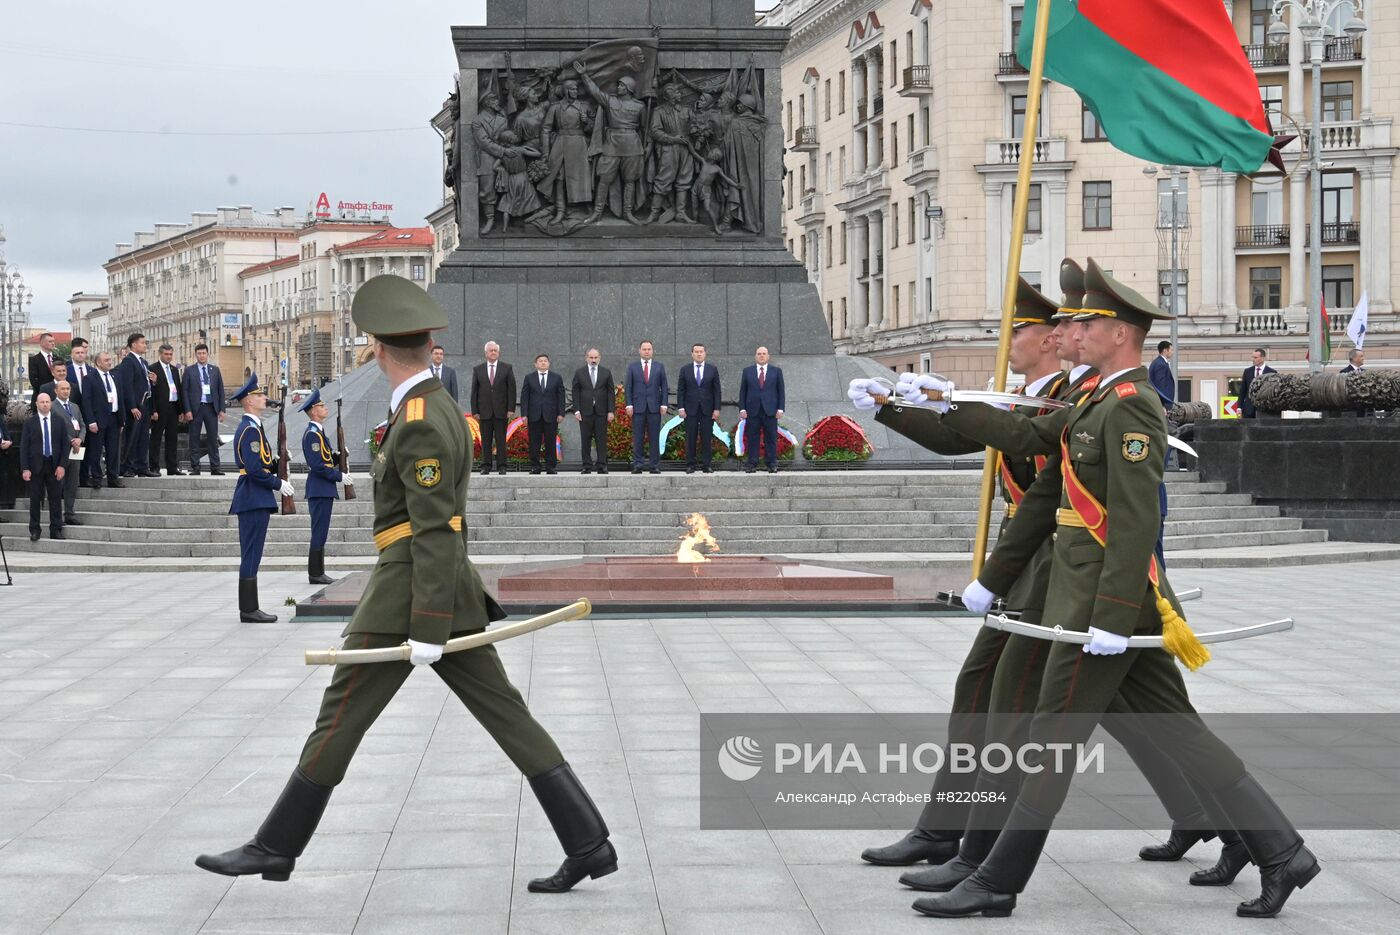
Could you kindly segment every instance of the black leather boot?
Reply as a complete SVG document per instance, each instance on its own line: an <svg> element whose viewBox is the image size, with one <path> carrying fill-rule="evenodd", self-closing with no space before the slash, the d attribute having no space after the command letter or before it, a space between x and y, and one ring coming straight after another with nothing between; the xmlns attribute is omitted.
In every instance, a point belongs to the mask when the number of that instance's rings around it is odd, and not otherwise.
<svg viewBox="0 0 1400 935"><path fill-rule="evenodd" d="M310 549L308 557L308 578L310 584L332 584L334 580L325 574L325 549Z"/></svg>
<svg viewBox="0 0 1400 935"><path fill-rule="evenodd" d="M915 829L893 844L881 847L866 848L861 854L861 858L867 862L882 866L906 866L925 860L934 863L943 863L957 856L959 835L955 832L931 831Z"/></svg>
<svg viewBox="0 0 1400 935"><path fill-rule="evenodd" d="M971 830L964 833L957 856L944 864L904 873L898 878L901 884L918 890L930 892L948 892L975 872L992 849L999 834L996 830Z"/></svg>
<svg viewBox="0 0 1400 935"><path fill-rule="evenodd" d="M1189 876L1189 883L1194 886L1225 886L1231 884L1240 872L1251 863L1248 851L1243 842L1233 831L1222 830L1219 834L1224 845L1216 864L1211 868L1194 872Z"/></svg>
<svg viewBox="0 0 1400 935"><path fill-rule="evenodd" d="M1052 818L1018 801L990 853L974 873L946 893L917 899L912 906L917 912L934 917L955 918L977 915L997 917L1009 916L1016 906L1017 896L1029 882L1049 834Z"/></svg>
<svg viewBox="0 0 1400 935"><path fill-rule="evenodd" d="M1174 827L1165 843L1141 848L1139 855L1140 859L1148 861L1179 861L1197 843L1209 841L1217 835L1211 831L1178 829ZM1199 820L1187 823L1187 829L1203 828L1211 822L1201 813Z"/></svg>
<svg viewBox="0 0 1400 935"><path fill-rule="evenodd" d="M293 773L282 793L252 840L240 848L213 855L200 855L194 863L201 868L215 873L232 876L259 874L266 880L286 881L313 834L330 798L333 788L312 782L297 768Z"/></svg>
<svg viewBox="0 0 1400 935"><path fill-rule="evenodd" d="M1237 905L1237 916L1270 919L1278 914L1294 890L1303 888L1320 873L1321 867L1296 830L1274 800L1250 774L1246 773L1232 786L1214 792L1214 797L1235 828L1251 859L1260 868L1261 896Z"/></svg>
<svg viewBox="0 0 1400 935"><path fill-rule="evenodd" d="M269 623L277 621L277 616L262 612L259 608L257 581L255 578L239 578L239 599L240 621L247 623Z"/></svg>
<svg viewBox="0 0 1400 935"><path fill-rule="evenodd" d="M533 879L528 884L529 892L565 893L586 876L595 879L617 871L617 857L615 849L608 839L608 829L596 806L566 762L529 781L567 856L556 872L549 877Z"/></svg>

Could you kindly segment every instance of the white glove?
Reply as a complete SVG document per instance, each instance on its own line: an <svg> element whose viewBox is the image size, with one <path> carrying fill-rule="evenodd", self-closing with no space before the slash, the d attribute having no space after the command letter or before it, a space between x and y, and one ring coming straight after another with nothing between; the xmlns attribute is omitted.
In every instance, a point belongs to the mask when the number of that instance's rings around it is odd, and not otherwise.
<svg viewBox="0 0 1400 935"><path fill-rule="evenodd" d="M975 579L962 590L961 599L965 607L970 611L980 614L985 614L990 608L996 596Z"/></svg>
<svg viewBox="0 0 1400 935"><path fill-rule="evenodd" d="M279 489L282 496L294 496L295 490L290 481L282 481Z"/></svg>
<svg viewBox="0 0 1400 935"><path fill-rule="evenodd" d="M440 644L425 643L409 639L408 643L411 649L410 662L416 666L435 663L442 657L444 646Z"/></svg>
<svg viewBox="0 0 1400 935"><path fill-rule="evenodd" d="M896 391L908 404L921 405L928 401L930 397L923 391L934 390L947 394L955 388L953 382L936 374L924 374L902 373L896 386ZM941 413L948 411L948 404L945 399L932 404L931 408Z"/></svg>
<svg viewBox="0 0 1400 935"><path fill-rule="evenodd" d="M342 473L342 483L350 486L354 486L356 482L354 476L349 473Z"/></svg>
<svg viewBox="0 0 1400 935"><path fill-rule="evenodd" d="M1125 652L1128 647L1128 637L1120 635L1093 627L1088 630L1092 640L1084 646L1084 652L1096 655L1116 655Z"/></svg>
<svg viewBox="0 0 1400 935"><path fill-rule="evenodd" d="M873 411L880 405L875 398L876 395L887 396L890 388L876 379L858 378L850 381L848 392L848 397L856 409L863 411Z"/></svg>

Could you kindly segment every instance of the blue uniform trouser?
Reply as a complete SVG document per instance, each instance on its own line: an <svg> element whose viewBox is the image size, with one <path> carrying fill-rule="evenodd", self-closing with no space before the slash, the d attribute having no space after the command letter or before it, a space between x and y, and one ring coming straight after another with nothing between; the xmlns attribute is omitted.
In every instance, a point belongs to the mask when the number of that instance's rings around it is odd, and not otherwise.
<svg viewBox="0 0 1400 935"><path fill-rule="evenodd" d="M237 513L238 521L240 548L240 578L252 578L256 577L262 558L268 525L273 510L260 509Z"/></svg>
<svg viewBox="0 0 1400 935"><path fill-rule="evenodd" d="M633 468L647 467L653 470L659 468L660 453L659 446L660 416L658 412L646 412L634 411L632 419L633 447ZM644 432L646 437L644 446Z"/></svg>
<svg viewBox="0 0 1400 935"><path fill-rule="evenodd" d="M202 428L207 446L211 469L217 470L220 466L219 453L218 415L211 403L199 403L194 408L188 428L188 444L192 466L197 466L201 456L199 441L200 432Z"/></svg>
<svg viewBox="0 0 1400 935"><path fill-rule="evenodd" d="M316 550L323 549L327 541L333 506L336 498L322 497L308 498L308 502L311 518L311 531L310 550Z"/></svg>
<svg viewBox="0 0 1400 935"><path fill-rule="evenodd" d="M1164 539L1165 524L1168 512L1168 504L1166 488L1164 483L1159 483L1159 501L1161 517L1161 521L1155 549L1161 570L1165 570Z"/></svg>
<svg viewBox="0 0 1400 935"><path fill-rule="evenodd" d="M761 432L764 438L763 448L765 465L771 467L776 465L778 450L777 419L775 415L767 415L752 413L745 422L745 443L748 466L757 466L760 450L759 437Z"/></svg>

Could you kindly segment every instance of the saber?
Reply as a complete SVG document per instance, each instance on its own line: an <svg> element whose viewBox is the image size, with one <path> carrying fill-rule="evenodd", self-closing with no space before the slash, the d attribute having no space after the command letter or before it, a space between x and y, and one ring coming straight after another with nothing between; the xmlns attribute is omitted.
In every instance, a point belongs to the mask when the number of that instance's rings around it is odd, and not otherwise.
<svg viewBox="0 0 1400 935"><path fill-rule="evenodd" d="M580 598L569 605L522 621L481 632L448 640L443 649L444 655L476 648L523 635L563 621L582 619L592 612L591 602L586 598ZM325 650L305 650L305 665L330 665L409 661L411 653L410 645L406 642L397 646L372 649L345 650L333 647Z"/></svg>
<svg viewBox="0 0 1400 935"><path fill-rule="evenodd" d="M1011 618L1007 614L987 615L984 619L984 626L992 629L1049 641L1087 645L1091 640L1090 633L1067 630L1060 626L1050 627L1022 622ZM1274 621L1224 630L1196 634L1197 639L1204 644L1235 641L1293 629L1294 623L1293 618L1283 618ZM1159 635L1136 635L1128 638L1128 649L1163 648L1163 638Z"/></svg>
<svg viewBox="0 0 1400 935"><path fill-rule="evenodd" d="M1070 404L1065 401L1048 397L1030 396L1015 393L980 390L965 390L955 388L946 392L930 389L922 390L927 398L924 402L914 403L895 395L892 389L890 394L884 396L872 394L872 398L881 406L892 402L898 405L917 408L934 408L933 403L980 402L990 404L1002 404L1014 406L1033 406L1037 408L1052 409L1068 408Z"/></svg>
<svg viewBox="0 0 1400 935"><path fill-rule="evenodd" d="M939 592L935 599L955 609L966 610L957 592ZM1002 610L1003 600L999 598L994 602L991 616L1004 617L1013 621L1020 621L1021 611L1013 610ZM1201 598L1203 594L1202 589L1197 588L1177 592L1177 600L1183 603Z"/></svg>

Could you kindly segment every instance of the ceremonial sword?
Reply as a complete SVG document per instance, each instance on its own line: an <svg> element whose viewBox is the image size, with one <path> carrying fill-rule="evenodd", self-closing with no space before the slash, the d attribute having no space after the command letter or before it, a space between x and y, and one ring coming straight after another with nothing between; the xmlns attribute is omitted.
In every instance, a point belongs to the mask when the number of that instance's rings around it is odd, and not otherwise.
<svg viewBox="0 0 1400 935"><path fill-rule="evenodd" d="M987 614L984 619L984 626L1008 633L1056 642L1086 644L1091 642L1092 636L1087 632L1067 630L1060 626L1050 627L1015 620L1005 614ZM1294 623L1293 618L1283 618L1278 620L1241 627L1196 634L1196 638L1203 644L1229 642L1293 629ZM1135 635L1127 638L1127 649L1163 648L1163 637L1159 635Z"/></svg>
<svg viewBox="0 0 1400 935"><path fill-rule="evenodd" d="M935 601L945 604L955 609L966 609L962 602L960 594L954 591L938 591L935 597ZM1175 592L1178 601L1183 603L1201 598L1203 594L1202 588L1193 588ZM997 616L1005 616L1011 619L1019 619L1020 611L1012 610L1002 610L1004 603L1003 598L997 598L993 605Z"/></svg>
<svg viewBox="0 0 1400 935"><path fill-rule="evenodd" d="M495 643L543 628L562 621L580 619L592 612L591 602L586 598L580 598L569 605L525 620L477 633L448 640L442 649L444 655ZM345 650L333 647L325 650L305 650L305 665L329 665L408 661L411 654L411 647L406 642L399 645L381 648Z"/></svg>

